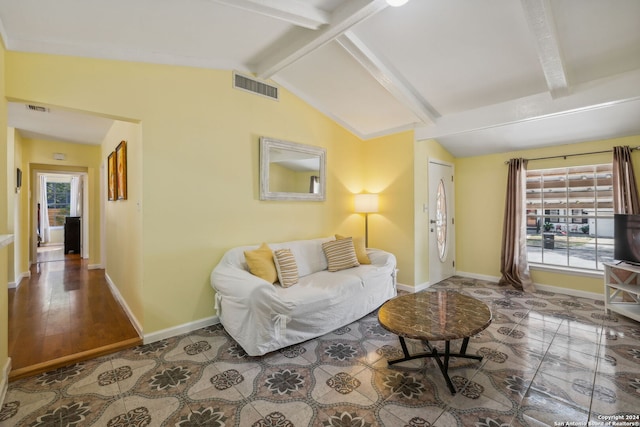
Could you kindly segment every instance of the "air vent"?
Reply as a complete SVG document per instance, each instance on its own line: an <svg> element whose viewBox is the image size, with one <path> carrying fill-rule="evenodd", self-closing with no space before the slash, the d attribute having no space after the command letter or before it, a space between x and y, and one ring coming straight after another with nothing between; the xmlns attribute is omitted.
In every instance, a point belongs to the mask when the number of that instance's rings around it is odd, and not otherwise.
<svg viewBox="0 0 640 427"><path fill-rule="evenodd" d="M25 107L27 107L27 109L33 111L46 113L49 112L49 109L45 107L29 104Z"/></svg>
<svg viewBox="0 0 640 427"><path fill-rule="evenodd" d="M279 88L275 86L267 84L261 81L236 73L234 73L234 88L236 88L267 97L271 99L278 100L279 98Z"/></svg>

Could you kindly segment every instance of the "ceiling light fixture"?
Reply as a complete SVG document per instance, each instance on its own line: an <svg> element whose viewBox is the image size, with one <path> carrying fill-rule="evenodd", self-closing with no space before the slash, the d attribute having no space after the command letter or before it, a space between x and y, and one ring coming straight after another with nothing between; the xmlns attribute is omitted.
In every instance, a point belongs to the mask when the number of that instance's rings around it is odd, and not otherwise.
<svg viewBox="0 0 640 427"><path fill-rule="evenodd" d="M407 0L386 0L387 4L394 7L398 7L403 5L407 3L409 1Z"/></svg>

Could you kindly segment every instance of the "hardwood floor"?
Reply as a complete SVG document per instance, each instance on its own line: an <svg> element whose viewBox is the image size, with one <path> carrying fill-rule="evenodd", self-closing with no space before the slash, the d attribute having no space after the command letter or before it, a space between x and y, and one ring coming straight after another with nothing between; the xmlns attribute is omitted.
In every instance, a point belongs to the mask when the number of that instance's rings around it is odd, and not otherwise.
<svg viewBox="0 0 640 427"><path fill-rule="evenodd" d="M31 267L31 278L23 279L18 289L9 289L9 353L12 363L10 380L42 372L72 363L140 344L142 341L123 309L112 295L104 275L104 270L87 270L87 260L82 260L79 254L64 255L62 247L47 247L39 250L37 264Z"/></svg>

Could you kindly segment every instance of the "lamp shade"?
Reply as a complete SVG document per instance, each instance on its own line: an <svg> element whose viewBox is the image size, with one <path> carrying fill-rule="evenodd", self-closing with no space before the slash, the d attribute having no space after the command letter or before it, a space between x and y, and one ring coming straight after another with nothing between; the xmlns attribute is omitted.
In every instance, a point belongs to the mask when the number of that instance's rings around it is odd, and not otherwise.
<svg viewBox="0 0 640 427"><path fill-rule="evenodd" d="M373 213L378 212L378 194L355 194L355 213Z"/></svg>

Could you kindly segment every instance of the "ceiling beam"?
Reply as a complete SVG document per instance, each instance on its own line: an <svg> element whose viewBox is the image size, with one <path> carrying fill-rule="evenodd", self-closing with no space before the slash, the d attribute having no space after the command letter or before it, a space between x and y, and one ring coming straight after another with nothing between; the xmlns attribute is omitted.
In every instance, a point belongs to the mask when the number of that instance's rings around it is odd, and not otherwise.
<svg viewBox="0 0 640 427"><path fill-rule="evenodd" d="M640 69L574 86L571 94L561 98L552 99L547 92L529 96L514 100L449 115L441 117L436 124L416 129L416 139L420 140L436 138L494 128L510 124L521 123L601 108L640 99Z"/></svg>
<svg viewBox="0 0 640 427"><path fill-rule="evenodd" d="M433 123L440 115L427 101L422 98L412 86L401 77L399 73L386 64L375 54L351 31L344 32L344 34L337 38L337 42L355 59L388 91L399 101L412 111L423 123Z"/></svg>
<svg viewBox="0 0 640 427"><path fill-rule="evenodd" d="M567 77L555 28L555 24L548 0L521 0L521 2L526 20L535 39L539 60L544 73L548 88L553 98L568 95L569 91Z"/></svg>
<svg viewBox="0 0 640 427"><path fill-rule="evenodd" d="M258 78L265 79L270 78L286 67L338 37L355 25L374 15L388 6L385 0L351 0L338 7L331 15L330 23L314 32L309 32L298 38L296 42L277 52L255 67L255 73Z"/></svg>
<svg viewBox="0 0 640 427"><path fill-rule="evenodd" d="M302 27L315 30L329 23L330 17L329 13L304 2L296 0L214 0L215 2L271 17Z"/></svg>

